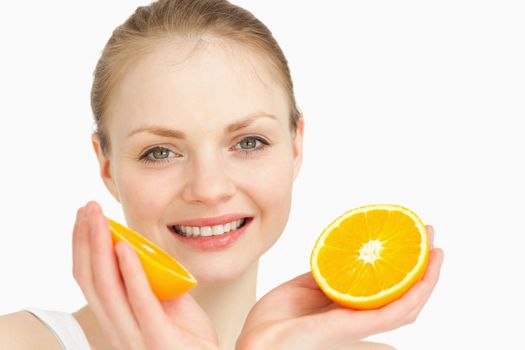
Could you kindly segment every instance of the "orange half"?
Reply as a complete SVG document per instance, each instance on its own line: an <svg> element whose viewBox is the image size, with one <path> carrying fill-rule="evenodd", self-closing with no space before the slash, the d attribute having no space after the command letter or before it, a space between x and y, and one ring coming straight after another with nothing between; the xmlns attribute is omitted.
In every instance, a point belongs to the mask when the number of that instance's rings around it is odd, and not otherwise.
<svg viewBox="0 0 525 350"><path fill-rule="evenodd" d="M397 299L423 276L428 260L428 241L425 226L418 216L410 210L399 205L385 204L375 204L352 209L339 217L323 230L317 241L311 255L311 265L312 273L319 286L328 297L341 305L357 309L369 309L381 307Z"/></svg>
<svg viewBox="0 0 525 350"><path fill-rule="evenodd" d="M150 285L153 292L159 300L167 300L178 296L186 292L197 284L196 280L176 259L138 233L129 228L122 225L114 220L107 218L112 236L113 245L122 240L127 242L133 247L137 254Z"/></svg>

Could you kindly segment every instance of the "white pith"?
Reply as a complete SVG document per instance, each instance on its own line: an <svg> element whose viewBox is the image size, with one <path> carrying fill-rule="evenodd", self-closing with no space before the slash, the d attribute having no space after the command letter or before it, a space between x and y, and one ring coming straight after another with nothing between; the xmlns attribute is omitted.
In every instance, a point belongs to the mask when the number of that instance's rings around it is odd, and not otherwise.
<svg viewBox="0 0 525 350"><path fill-rule="evenodd" d="M321 288L326 293L333 295L340 299L358 303L372 299L379 299L391 293L396 289L407 284L407 282L413 279L416 272L420 270L421 266L426 266L428 255L423 253L419 255L416 265L413 268L399 283L372 296L351 296L333 289L329 284L324 277L317 274L315 275L317 282ZM332 222L323 232L318 239L316 245L322 246L329 232L333 231L347 216L363 212L366 213L369 207L373 206L375 210L400 211L406 214L412 218L419 232L426 232L426 227L418 216L410 210L404 207L397 205L374 205L358 207L342 215ZM420 245L422 252L428 249L428 238L426 234L422 234ZM311 257L311 261L318 261L319 250L314 249Z"/></svg>
<svg viewBox="0 0 525 350"><path fill-rule="evenodd" d="M365 263L369 263L373 265L375 261L381 257L380 253L383 247L382 242L377 240L370 240L363 244L359 251L360 256L358 258Z"/></svg>
<svg viewBox="0 0 525 350"><path fill-rule="evenodd" d="M202 226L198 227L194 226L186 226L174 225L173 228L174 231L184 236L191 237L205 237L219 235L238 229L241 226L245 224L246 218L241 219L237 220L221 225L209 226Z"/></svg>

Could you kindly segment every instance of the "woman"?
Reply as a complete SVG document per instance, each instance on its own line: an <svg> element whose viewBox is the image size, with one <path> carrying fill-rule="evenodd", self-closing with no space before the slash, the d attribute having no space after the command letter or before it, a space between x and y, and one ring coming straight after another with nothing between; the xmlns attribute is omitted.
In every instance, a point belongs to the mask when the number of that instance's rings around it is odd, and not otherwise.
<svg viewBox="0 0 525 350"><path fill-rule="evenodd" d="M122 205L127 224L175 257L195 276L200 283L186 295L160 303L153 295L132 249L122 242L113 251L107 223L98 204L91 202L79 209L73 235L74 276L89 303L65 322L48 319L47 325L59 334L69 324L75 348L120 349L334 349L355 346L364 337L399 327L414 320L430 295L438 277L443 252L433 248L425 278L401 299L379 310L358 312L339 307L324 296L308 272L278 287L257 301L255 296L258 258L274 244L284 230L290 210L292 186L301 166L304 120L296 105L287 61L268 29L247 11L222 0L160 0L136 11L110 38L97 65L92 90L92 105L97 127L92 142L100 167L100 174L109 191ZM4 316L0 321L0 347L60 349L60 343L43 324L26 312ZM44 322L50 314L29 310ZM70 341L58 334L62 343Z"/></svg>

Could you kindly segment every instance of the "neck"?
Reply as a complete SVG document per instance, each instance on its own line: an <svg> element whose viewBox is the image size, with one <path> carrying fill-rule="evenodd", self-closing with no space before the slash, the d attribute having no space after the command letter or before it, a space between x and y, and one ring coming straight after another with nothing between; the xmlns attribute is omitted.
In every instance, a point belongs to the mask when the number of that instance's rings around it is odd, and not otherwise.
<svg viewBox="0 0 525 350"><path fill-rule="evenodd" d="M209 317L218 337L221 350L233 350L235 347L236 340L244 324L246 317L256 301L256 287L257 281L258 261L257 261L236 279L231 281L209 285L198 285L189 292ZM101 329L91 309L87 305L82 308L73 314L82 328L88 340L94 349L113 349L104 337Z"/></svg>
<svg viewBox="0 0 525 350"><path fill-rule="evenodd" d="M246 317L256 301L256 286L257 282L258 260L252 266L236 279L228 282L211 285L197 285L190 293L207 314L210 319L219 339L220 349L227 350L234 349L236 340L244 324Z"/></svg>

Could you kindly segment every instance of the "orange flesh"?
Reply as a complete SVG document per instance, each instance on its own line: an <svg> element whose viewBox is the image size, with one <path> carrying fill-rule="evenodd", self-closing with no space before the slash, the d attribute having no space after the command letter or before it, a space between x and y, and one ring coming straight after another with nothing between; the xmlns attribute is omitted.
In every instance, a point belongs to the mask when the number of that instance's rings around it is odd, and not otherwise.
<svg viewBox="0 0 525 350"><path fill-rule="evenodd" d="M394 286L405 278L408 272L416 266L421 252L421 236L418 229L410 218L396 211L380 210L372 210L365 213L357 213L342 221L326 238L317 258L318 269L330 287L340 293L348 294L354 297L371 296ZM370 263L360 259L360 249L372 239L380 242L379 258Z"/></svg>

